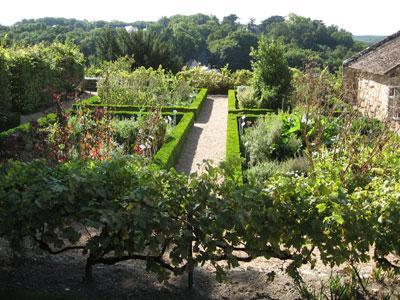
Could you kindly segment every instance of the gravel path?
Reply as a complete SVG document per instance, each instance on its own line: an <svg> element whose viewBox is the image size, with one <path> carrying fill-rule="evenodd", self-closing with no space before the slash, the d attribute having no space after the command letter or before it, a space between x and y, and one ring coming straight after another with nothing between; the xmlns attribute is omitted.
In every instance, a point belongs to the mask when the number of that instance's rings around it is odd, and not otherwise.
<svg viewBox="0 0 400 300"><path fill-rule="evenodd" d="M225 159L226 147L227 111L227 96L214 95L208 97L205 102L202 109L197 117L197 119L187 138L180 158L176 166L176 169L181 172L188 174L196 172L201 174L202 170L199 166L205 160L211 160L215 166L221 161Z"/></svg>

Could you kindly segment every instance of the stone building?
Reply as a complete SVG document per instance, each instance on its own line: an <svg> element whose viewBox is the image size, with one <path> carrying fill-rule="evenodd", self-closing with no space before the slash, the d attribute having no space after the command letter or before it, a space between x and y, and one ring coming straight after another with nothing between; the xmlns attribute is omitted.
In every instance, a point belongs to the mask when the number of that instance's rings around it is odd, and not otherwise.
<svg viewBox="0 0 400 300"><path fill-rule="evenodd" d="M345 61L343 65L343 76L346 95L352 105L365 114L371 117L377 118L383 121L387 121L397 128L400 128L400 31L392 35L366 49L353 57Z"/></svg>

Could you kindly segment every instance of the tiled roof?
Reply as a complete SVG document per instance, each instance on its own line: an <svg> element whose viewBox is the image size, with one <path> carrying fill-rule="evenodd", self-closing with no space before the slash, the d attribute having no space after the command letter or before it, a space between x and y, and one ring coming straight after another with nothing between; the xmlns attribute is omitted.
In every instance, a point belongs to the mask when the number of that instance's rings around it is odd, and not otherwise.
<svg viewBox="0 0 400 300"><path fill-rule="evenodd" d="M351 58L344 62L344 67L348 67L359 70L364 71L371 73L380 75L384 75L388 73L392 70L400 66L400 31L373 45Z"/></svg>

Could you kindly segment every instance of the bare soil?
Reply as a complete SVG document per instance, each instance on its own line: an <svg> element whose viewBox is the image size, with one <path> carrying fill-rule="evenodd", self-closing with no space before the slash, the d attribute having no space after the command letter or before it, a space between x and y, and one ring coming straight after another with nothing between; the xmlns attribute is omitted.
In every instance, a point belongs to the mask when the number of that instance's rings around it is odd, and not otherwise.
<svg viewBox="0 0 400 300"><path fill-rule="evenodd" d="M194 275L194 290L187 290L187 276L172 277L167 284L159 283L155 274L147 271L143 262L137 261L128 261L111 266L96 265L94 269L94 283L85 283L83 279L85 264L85 259L78 250L56 256L45 255L28 251L29 255L12 261L8 246L3 241L0 245L0 299L298 299L302 299L292 279L285 273L285 269L289 262L273 259L268 260L261 258L255 260L250 263L241 263L240 266L227 272L227 280L221 283L217 282L212 268L208 265L196 268ZM329 268L319 261L312 271L309 265L303 266L300 271L310 291L320 292L321 286L326 286L329 276L333 274L344 278L348 273L349 267L344 265L339 268ZM385 284L379 284L375 282L371 274L374 267L372 263L359 265L360 275L369 279L368 287L371 297L379 299L392 288L395 292L391 299L400 299L400 277L386 278ZM24 297L15 297L23 292Z"/></svg>

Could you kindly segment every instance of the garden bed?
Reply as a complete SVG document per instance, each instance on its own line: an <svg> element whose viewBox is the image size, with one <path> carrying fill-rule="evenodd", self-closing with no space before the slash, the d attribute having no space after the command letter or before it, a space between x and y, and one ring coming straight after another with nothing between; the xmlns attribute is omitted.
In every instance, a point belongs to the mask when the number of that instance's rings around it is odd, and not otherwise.
<svg viewBox="0 0 400 300"><path fill-rule="evenodd" d="M108 104L102 103L100 96L94 96L89 98L74 105L74 109L81 108L88 108L92 109L99 108L105 108L111 111L122 111L139 112L146 111L150 108L149 106L127 105L118 105ZM180 113L184 113L191 112L197 115L201 108L208 94L207 89L204 88L199 90L195 98L192 103L188 106L162 106L161 109L162 112L170 112L176 111Z"/></svg>
<svg viewBox="0 0 400 300"><path fill-rule="evenodd" d="M241 112L235 113L229 113L228 117L227 132L226 155L226 159L230 162L233 172L235 178L238 183L242 184L245 178L244 179L243 173L245 165L245 160L244 149L241 140L241 133L240 124L243 122L247 122L254 123L260 118L266 117L266 114L252 114L248 115Z"/></svg>
<svg viewBox="0 0 400 300"><path fill-rule="evenodd" d="M277 111L273 109L268 109L248 108L240 108L238 104L237 98L237 94L236 90L232 90L234 89L228 91L228 112L231 113L250 114L259 115L263 115L269 113L273 113Z"/></svg>
<svg viewBox="0 0 400 300"><path fill-rule="evenodd" d="M34 141L34 139L45 138L47 139L47 135L43 135L43 131L47 128L55 127L58 118L56 114L52 113L37 120L37 122L26 123L4 132L0 133L0 147L2 150L1 156L6 159L9 158L26 157L18 152L28 151L28 148L31 147L30 151L34 152L40 143L38 140ZM186 136L194 122L194 115L192 112L182 113L161 112L161 117L173 124L173 128L170 128L166 137L160 148L152 155L152 165L163 168L168 168L173 167L178 158ZM115 111L110 111L106 113L110 117L110 122L115 119L132 121L132 124L140 118L148 118L151 112ZM79 112L73 111L64 112L73 116L80 113L87 114L89 110L80 110ZM140 152L140 149L133 150L132 145L128 147L135 152ZM27 159L36 158L28 156ZM43 156L41 151L39 157ZM99 139L104 139L104 137L99 137ZM96 114L96 111L90 113Z"/></svg>

